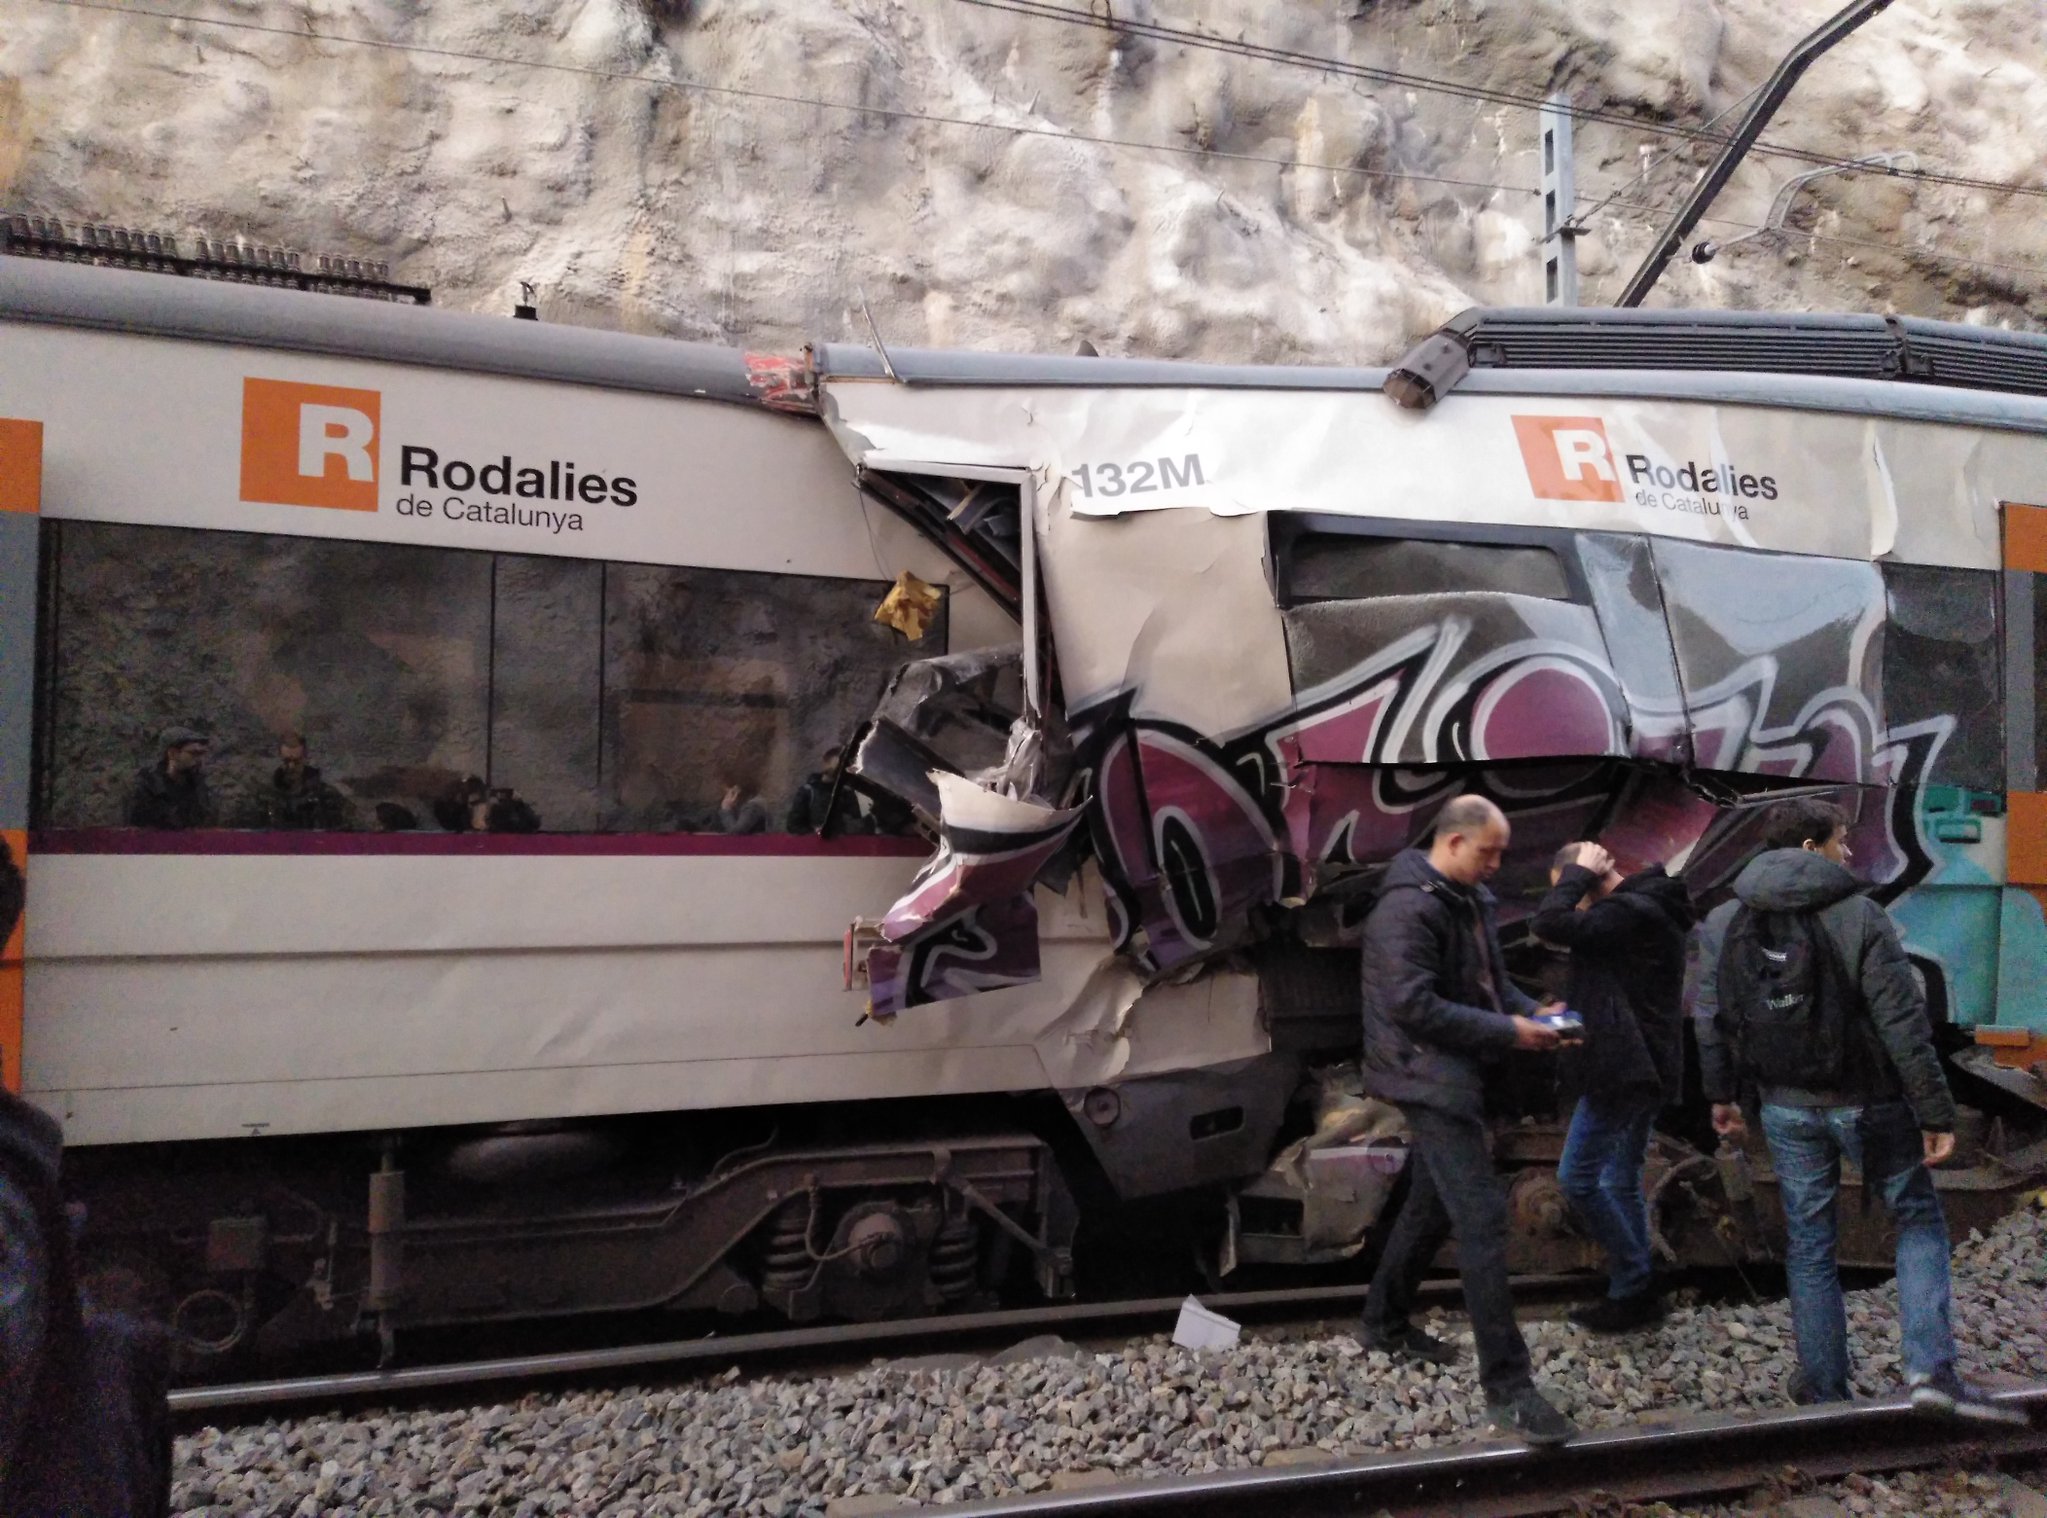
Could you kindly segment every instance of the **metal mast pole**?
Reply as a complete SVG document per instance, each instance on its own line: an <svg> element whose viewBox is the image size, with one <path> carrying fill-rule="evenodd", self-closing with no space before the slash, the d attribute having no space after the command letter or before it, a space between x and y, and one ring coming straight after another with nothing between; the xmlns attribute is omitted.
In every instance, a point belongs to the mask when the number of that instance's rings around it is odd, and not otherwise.
<svg viewBox="0 0 2047 1518"><path fill-rule="evenodd" d="M1543 253L1545 304L1572 308L1579 305L1576 247L1575 196L1572 131L1573 120L1565 94L1552 95L1539 114L1544 230Z"/></svg>

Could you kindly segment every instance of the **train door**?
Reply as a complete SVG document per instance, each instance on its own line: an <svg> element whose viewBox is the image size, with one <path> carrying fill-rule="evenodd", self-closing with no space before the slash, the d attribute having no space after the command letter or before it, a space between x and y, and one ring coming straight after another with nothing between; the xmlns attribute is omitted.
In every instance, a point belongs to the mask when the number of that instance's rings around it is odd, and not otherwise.
<svg viewBox="0 0 2047 1518"><path fill-rule="evenodd" d="M2005 747L2007 805L1997 958L1997 1000L1978 1037L1996 1051L2000 1064L2032 1066L2047 1058L2047 871L2047 707L2039 692L2043 657L2047 657L2047 507L2006 502L2003 507L2004 569L2002 573Z"/></svg>

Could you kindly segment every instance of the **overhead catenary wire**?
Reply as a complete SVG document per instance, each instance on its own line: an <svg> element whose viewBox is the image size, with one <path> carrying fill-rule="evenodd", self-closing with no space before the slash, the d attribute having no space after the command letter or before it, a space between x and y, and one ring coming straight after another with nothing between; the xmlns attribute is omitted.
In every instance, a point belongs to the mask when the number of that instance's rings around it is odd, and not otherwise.
<svg viewBox="0 0 2047 1518"><path fill-rule="evenodd" d="M347 46L475 64L542 70L672 91L799 106L863 116L1050 139L1129 151L1140 151L1255 164L1358 178L1431 183L1536 196L1537 187L1455 176L1307 161L1295 158L1086 133L1062 127L959 116L721 84L642 72L324 31L311 26L289 26L207 16L105 0L37 0L43 4L78 10Z"/></svg>
<svg viewBox="0 0 2047 1518"><path fill-rule="evenodd" d="M957 0L961 4L1175 45L1212 51L1330 74L1539 112L1549 104L1547 97L1379 67L1171 26L1124 15L1097 13L1039 0ZM1730 135L1676 122L1658 122L1612 109L1565 104L1559 108L1576 121L1598 123L1687 140L1700 145L1722 146ZM2032 186L1934 170L1919 170L1898 175L1931 184L2047 199L2047 185ZM1778 143L1758 142L1751 151L1825 167L1837 167L1852 160Z"/></svg>

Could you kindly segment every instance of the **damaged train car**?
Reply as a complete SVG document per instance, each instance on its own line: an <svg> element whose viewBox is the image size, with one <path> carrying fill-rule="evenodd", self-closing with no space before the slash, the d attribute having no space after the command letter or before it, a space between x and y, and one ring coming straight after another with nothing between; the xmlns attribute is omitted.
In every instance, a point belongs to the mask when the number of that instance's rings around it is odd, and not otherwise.
<svg viewBox="0 0 2047 1518"><path fill-rule="evenodd" d="M2047 343L2018 335L1868 318L1477 312L1392 374L816 348L800 359L139 272L0 257L0 826L29 879L24 935L0 955L0 1074L63 1120L93 1286L167 1315L193 1373L222 1373L249 1354L471 1323L642 1311L864 1320L1127 1286L1120 1269L1215 1277L1358 1257L1402 1169L1398 1119L1357 1096L1357 932L1380 870L1454 789L1481 787L1513 816L1516 848L1496 886L1513 923L1559 842L1596 833L1628 864L1664 859L1709 900L1744 856L1759 803L1799 787L1842 797L1979 1105L2008 1104L1940 1175L1963 1227L2007 1205L2041 1168L2023 1140L2047 1028L2047 847L2035 654L2047 633ZM1669 1258L1711 1264L1772 1249L1768 1171L1696 1147L1681 1114L1652 1159L1658 1228ZM1513 1171L1518 1269L1590 1266L1552 1179L1560 1134L1541 1064L1499 1144Z"/></svg>
<svg viewBox="0 0 2047 1518"><path fill-rule="evenodd" d="M1975 1047L1962 1064L2039 1105L2031 1068L2047 1021L2046 863L2036 687L2037 574L2047 569L2047 341L1897 320L1628 312L1472 312L1388 372L1335 373L822 349L815 358L821 409L863 480L1022 610L1021 677L1006 708L956 665L912 666L874 716L850 769L920 809L942 841L914 888L877 921L855 924L872 1014L883 1021L1036 977L1038 900L1099 875L1112 947L1073 1016L1073 1036L1103 1053L1098 1085L1064 1093L1100 1161L1126 1194L1235 1175L1222 1261L1323 1262L1361 1249L1398 1165L1392 1116L1344 1094L1338 1062L1356 1051L1355 935L1380 870L1459 789L1489 794L1514 821L1513 849L1495 886L1508 924L1529 913L1560 843L1598 835L1628 870L1662 860L1710 904L1747 856L1760 806L1791 791L1822 792L1850 810L1856 859L1901 924L1937 1021ZM1504 1132L1523 1269L1585 1261L1554 1181L1555 1128L1526 1123ZM1716 1163L1670 1136L1657 1159L1659 1201L1686 1187L1697 1264L1770 1247L1766 1229L1727 1201L1753 1188L1736 1175L1700 1194ZM1941 1175L1965 1219L2006 1204L2041 1158L2006 1141ZM1190 1018L1270 1050L1243 1062L1156 1075L1127 1065ZM1254 1178L1305 1075L1319 1126ZM1666 1254L1681 1259L1685 1218L1664 1216Z"/></svg>

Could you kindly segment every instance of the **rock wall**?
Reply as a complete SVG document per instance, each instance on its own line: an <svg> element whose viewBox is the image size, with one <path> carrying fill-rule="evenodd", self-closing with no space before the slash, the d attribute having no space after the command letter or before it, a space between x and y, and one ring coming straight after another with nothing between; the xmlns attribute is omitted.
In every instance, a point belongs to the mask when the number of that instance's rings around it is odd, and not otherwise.
<svg viewBox="0 0 2047 1518"><path fill-rule="evenodd" d="M1379 361L1463 305L1539 299L1534 112L937 0L521 0L412 6L388 0L189 0L191 13L272 30L242 30L13 0L0 35L0 205L383 258L445 305L507 312L522 278L537 284L544 318L761 346L867 336L862 297L887 341L1309 363ZM1357 64L1573 101L1654 122L1698 125L1731 110L1839 0L1374 0L1279 6L1254 0L1113 0L1113 11ZM2027 325L2039 318L2047 225L2037 198L1862 175L1822 179L1800 198L1787 238L1750 240L1708 264L1673 266L1653 304L1872 309ZM1900 0L1810 70L1769 138L1833 156L1910 149L1924 168L2047 188L2037 123L2047 116L2047 7L2007 0ZM1585 302L1609 302L1707 153L1641 127L1586 123L1577 135ZM1703 234L1723 242L1758 222L1799 163L1754 156L1720 198Z"/></svg>

